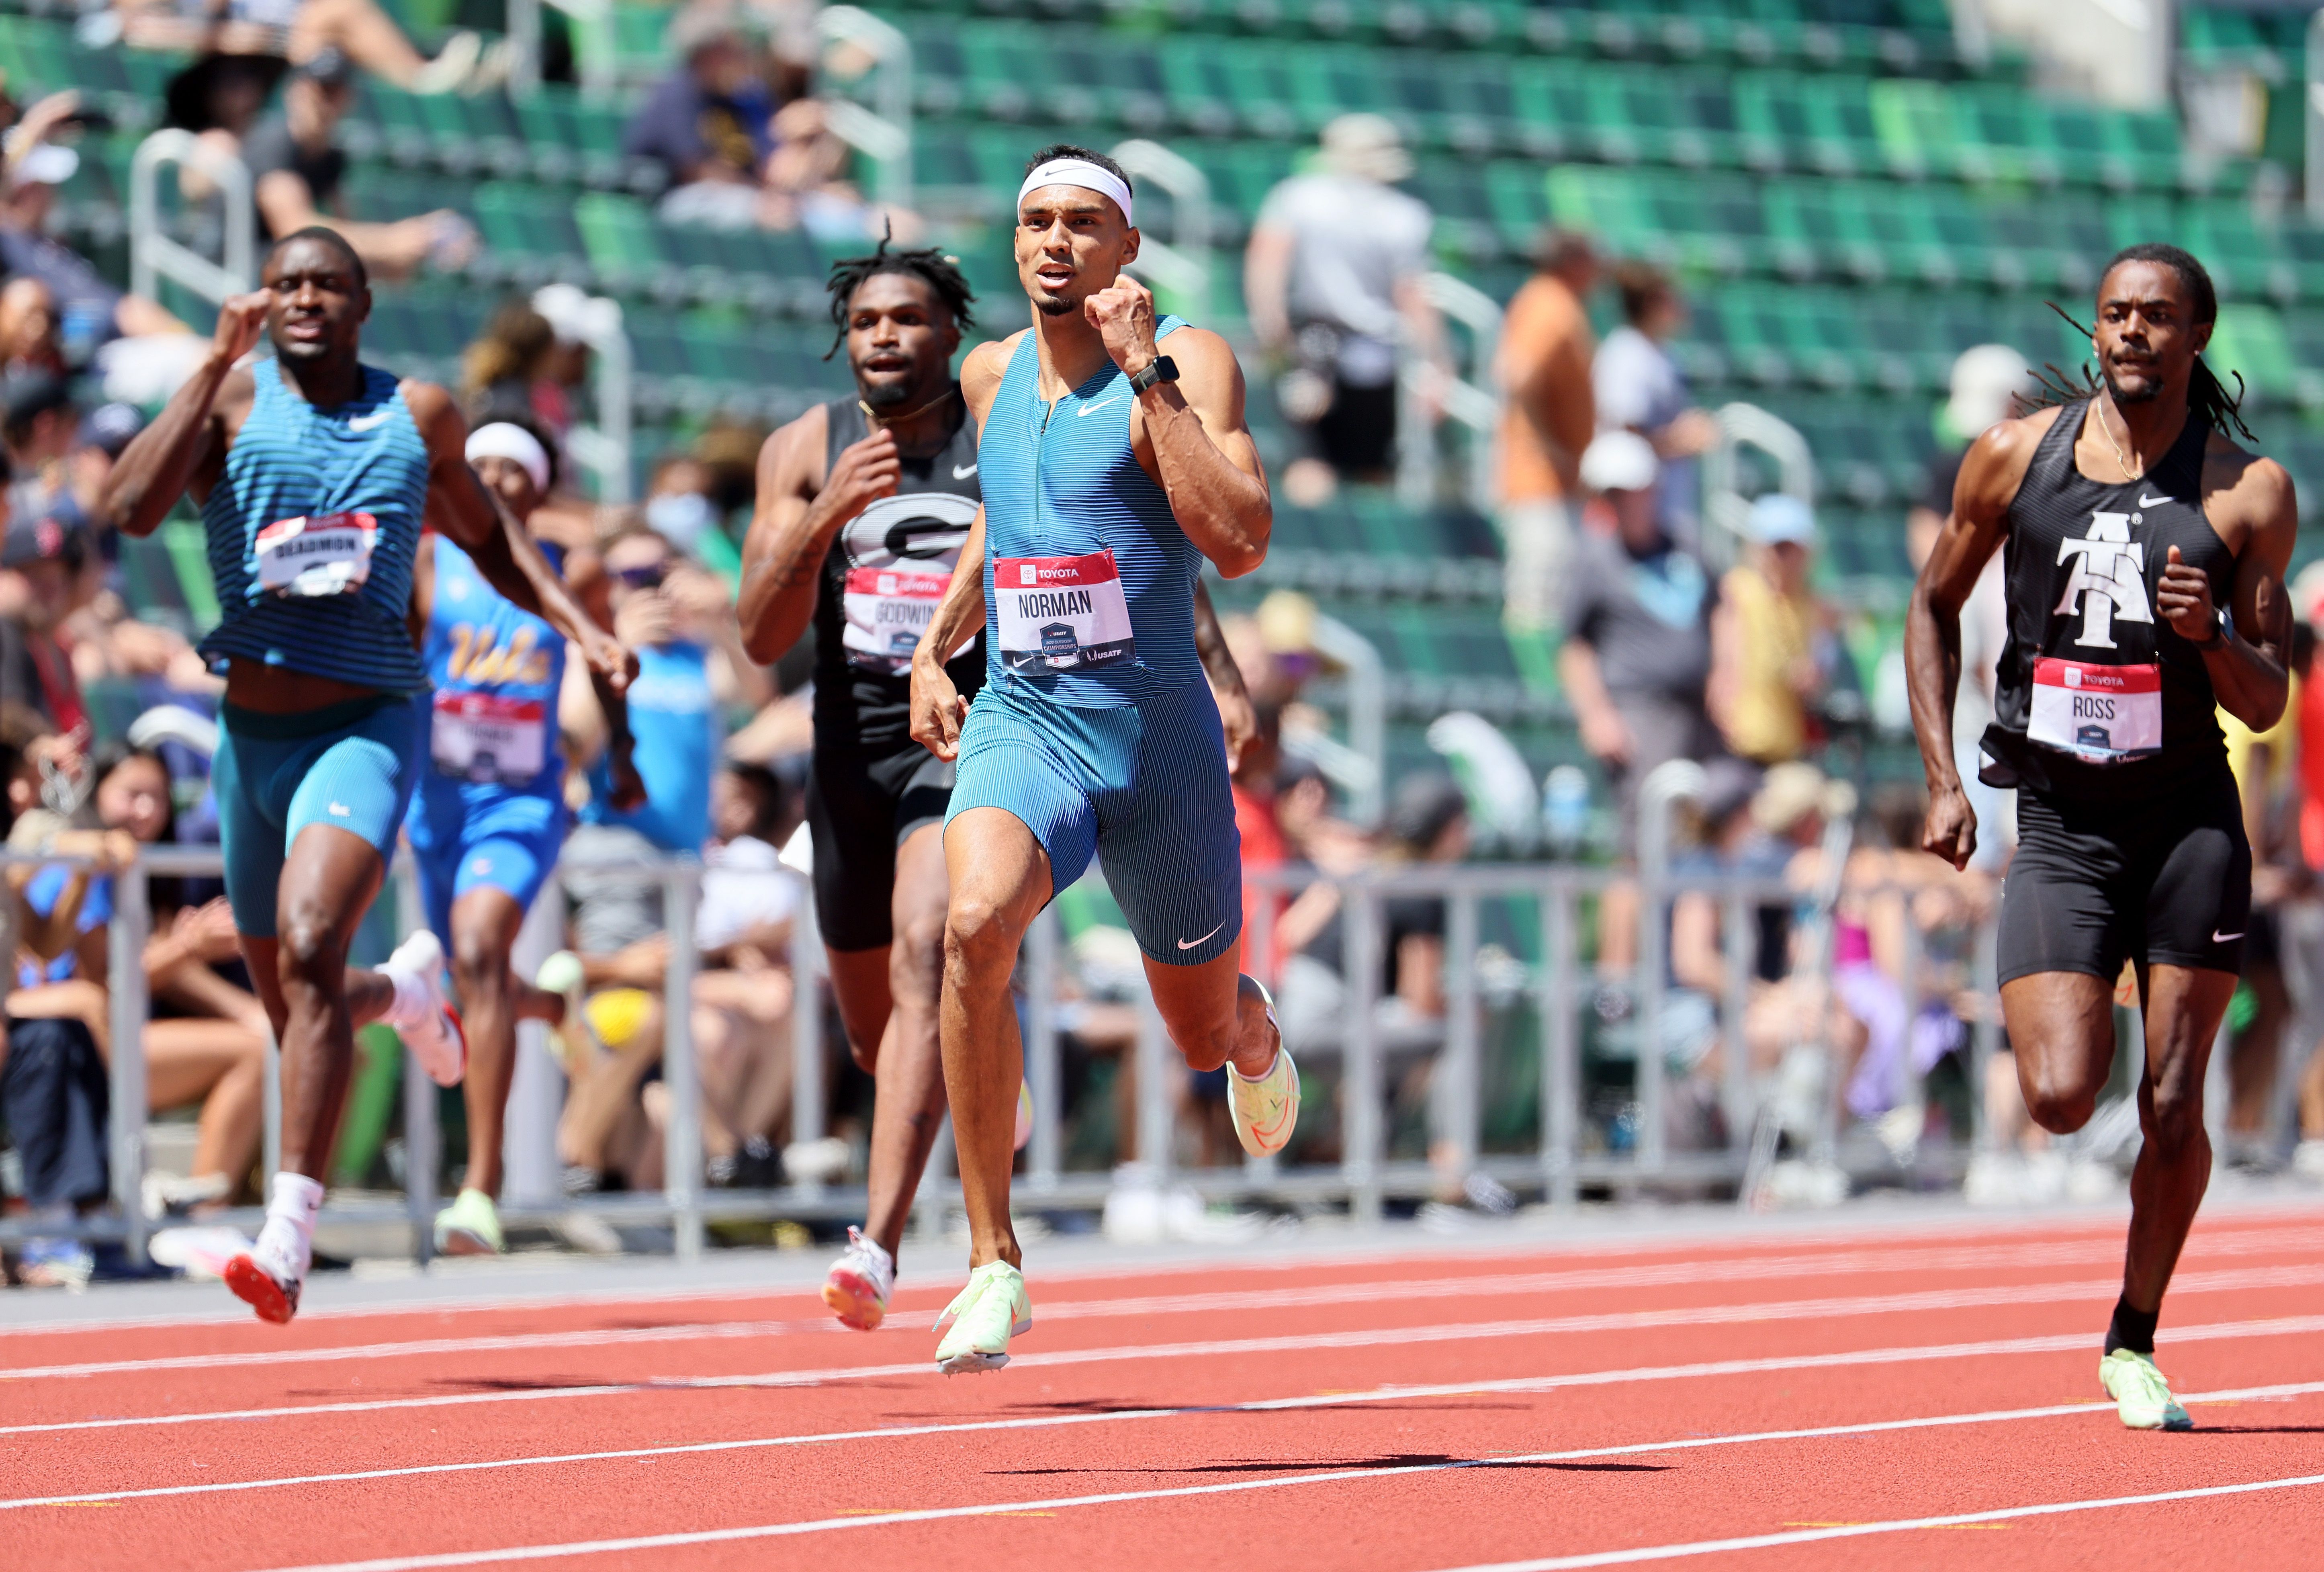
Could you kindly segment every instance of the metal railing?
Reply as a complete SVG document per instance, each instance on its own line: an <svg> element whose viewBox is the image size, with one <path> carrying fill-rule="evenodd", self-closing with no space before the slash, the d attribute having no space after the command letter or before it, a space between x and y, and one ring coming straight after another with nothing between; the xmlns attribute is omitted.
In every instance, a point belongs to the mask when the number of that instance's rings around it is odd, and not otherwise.
<svg viewBox="0 0 2324 1572"><path fill-rule="evenodd" d="M1400 338L1398 356L1397 491L1407 506L1428 507L1438 504L1439 432L1428 415L1432 403L1447 419L1468 429L1468 475L1463 489L1471 506L1489 515L1497 502L1496 448L1502 401L1491 367L1503 325L1501 309L1489 296L1448 273L1429 273L1419 280L1423 298L1433 310L1461 323L1470 331L1469 375L1449 374L1421 353L1407 327Z"/></svg>
<svg viewBox="0 0 2324 1572"><path fill-rule="evenodd" d="M1715 411L1718 437L1702 459L1703 554L1713 569L1722 571L1738 560L1749 540L1750 492L1746 491L1744 450L1756 448L1776 465L1779 489L1813 505L1816 473L1812 454L1803 436L1787 422L1755 405L1732 402Z"/></svg>
<svg viewBox="0 0 2324 1572"><path fill-rule="evenodd" d="M881 201L900 208L912 205L915 186L912 153L914 68L910 40L897 28L857 5L827 5L816 17L816 26L827 52L833 44L846 44L864 51L875 64L872 108L842 93L827 91L823 95L830 131L875 162L878 174L872 192Z"/></svg>
<svg viewBox="0 0 2324 1572"><path fill-rule="evenodd" d="M576 426L566 434L566 448L575 462L596 476L599 502L618 505L632 501L636 494L633 469L634 393L633 356L620 301L605 297L589 297L585 310L576 314L577 331L593 353L592 388L595 407L594 422Z"/></svg>
<svg viewBox="0 0 2324 1572"><path fill-rule="evenodd" d="M214 304L256 287L254 186L249 169L240 159L204 143L192 133L175 127L154 131L139 144L131 162L129 213L131 292L150 300L158 298L158 280L167 277ZM223 201L222 261L213 261L164 232L159 183L164 167L191 166L217 186Z"/></svg>
<svg viewBox="0 0 2324 1572"><path fill-rule="evenodd" d="M1319 883L1336 887L1342 904L1345 996L1326 1044L1311 1046L1311 1117L1329 1108L1318 1068L1338 1061L1344 1140L1336 1164L1249 1160L1231 1167L1180 1168L1173 1156L1179 1059L1142 987L1135 995L1136 1151L1139 1182L1187 1187L1208 1199L1346 1204L1358 1221L1377 1218L1388 1197L1426 1197L1443 1189L1446 1174L1482 1173L1571 1207L1586 1184L1626 1196L1661 1187L1735 1184L1749 1200L1752 1136L1769 1089L1753 1068L1744 1024L1750 936L1760 907L1798 908L1799 893L1777 878L1673 876L1658 855L1634 874L1563 864L1418 865L1329 876L1309 868L1250 871L1247 883L1261 894L1244 954L1265 958L1273 949L1277 904ZM773 1191L705 1188L700 1091L688 1009L666 1008L661 1064L670 1099L662 1191L503 1203L508 1225L548 1225L576 1210L612 1221L668 1225L679 1258L699 1255L709 1223L742 1219L860 1220L862 1187L795 1183ZM217 875L223 865L216 847L154 847L117 880L112 929L112 1213L69 1224L0 1222L0 1242L55 1234L119 1241L140 1260L152 1227L143 1213L146 1085L141 1035L147 1010L142 959L151 924L143 882L148 874ZM1691 895L1718 903L1729 983L1716 1013L1727 1141L1714 1149L1672 1151L1662 1133L1671 1073L1665 1038L1667 955L1662 942L1674 902ZM1385 1111L1389 1044L1382 1008L1389 902L1417 897L1445 902L1445 1014L1432 1026L1432 1122L1444 1150L1429 1161L1390 1161ZM1100 1207L1120 1179L1114 1171L1066 1169L1065 936L1054 908L1033 923L1023 960L1025 1058L1035 1116L1019 1199L1027 1209ZM1637 1028L1628 1088L1637 1136L1628 1151L1590 1141L1585 1069L1604 1084L1611 1059L1586 1060L1584 1022L1613 980L1584 968L1582 937L1610 888L1626 882L1639 892L1639 967L1627 978ZM429 1258L439 1166L435 1086L407 1053L403 1067L406 1193L401 1205L331 1203L327 1223L408 1221L414 1260ZM813 1141L824 1132L825 1016L811 892L802 880L789 952L794 980L792 1141ZM1484 1151L1486 1031L1531 1013L1531 1047L1499 1032L1505 1053L1534 1057L1540 1091L1535 1151ZM692 924L702 865L689 858L588 866L591 875L632 874L660 883L670 944L666 998L688 998L697 963ZM1868 1138L1823 1154L1858 1175L1950 1179L1962 1151L1895 1153ZM1480 942L1486 903L1503 903L1499 920L1539 936L1529 963ZM960 1204L939 1149L919 1197L923 1227L938 1226ZM1972 1028L1970 1118L1981 1123L1980 1088L1998 1032L1987 1009ZM1971 987L1995 992L1991 918L1973 934ZM280 1150L279 1069L269 1055L265 1148L270 1173ZM1897 982L1914 1017L1925 1000L1916 930L1908 924L1907 976ZM404 924L418 917L409 859L398 859ZM1810 941L1823 952L1799 964L1830 973L1829 924ZM1672 776L1656 793L1665 805L1687 794L1691 781ZM221 1220L254 1229L263 1214L243 1207Z"/></svg>
<svg viewBox="0 0 2324 1572"><path fill-rule="evenodd" d="M1111 156L1133 179L1161 189L1170 197L1172 220L1167 240L1161 237L1159 225L1140 225L1141 253L1129 271L1154 287L1175 296L1187 319L1208 326L1211 298L1212 252L1212 193L1207 177L1198 166L1164 145L1146 139L1130 139L1111 149Z"/></svg>

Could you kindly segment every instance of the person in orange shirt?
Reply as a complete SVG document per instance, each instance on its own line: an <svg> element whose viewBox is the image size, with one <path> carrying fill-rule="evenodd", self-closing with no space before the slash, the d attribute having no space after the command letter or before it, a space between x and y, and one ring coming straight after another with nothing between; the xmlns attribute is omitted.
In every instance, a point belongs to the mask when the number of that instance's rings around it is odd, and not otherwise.
<svg viewBox="0 0 2324 1572"><path fill-rule="evenodd" d="M1554 624L1559 614L1558 579L1574 537L1582 498L1578 467L1597 426L1591 370L1596 342L1583 302L1601 268L1594 246L1587 236L1551 229L1541 242L1535 273L1508 303L1494 370L1507 398L1499 432L1501 516L1507 566L1506 618L1513 627L1539 630Z"/></svg>

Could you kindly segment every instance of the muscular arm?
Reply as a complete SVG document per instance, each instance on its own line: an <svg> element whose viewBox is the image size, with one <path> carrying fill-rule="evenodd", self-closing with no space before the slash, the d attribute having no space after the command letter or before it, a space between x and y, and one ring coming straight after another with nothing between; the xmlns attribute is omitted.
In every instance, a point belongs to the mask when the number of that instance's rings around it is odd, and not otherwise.
<svg viewBox="0 0 2324 1572"><path fill-rule="evenodd" d="M1961 669L1960 613L1987 561L2002 543L2009 508L2042 436L2059 413L2047 411L2026 419L2005 421L1987 431L1970 446L1957 478L1951 514L1942 527L1909 599L1904 647L1912 717L1929 789L1930 807L1924 830L1923 848L1963 868L1975 849L1975 820L1955 763L1952 717Z"/></svg>
<svg viewBox="0 0 2324 1572"><path fill-rule="evenodd" d="M1228 578L1239 578L1256 569L1265 559L1271 532L1271 504L1260 461L1245 421L1243 376L1231 348L1216 334L1184 328L1171 336L1170 353L1181 374L1178 383L1160 383L1138 396L1134 415L1151 449L1153 468L1187 538ZM1140 357L1125 369L1143 366Z"/></svg>
<svg viewBox="0 0 2324 1572"><path fill-rule="evenodd" d="M761 448L757 465L757 504L744 544L737 611L745 647L755 661L776 661L796 643L812 617L817 596L820 565L844 517L819 503L828 436L827 411L820 405L771 434Z"/></svg>
<svg viewBox="0 0 2324 1572"><path fill-rule="evenodd" d="M2298 528L2295 495L2289 475L2271 460L2252 458L2215 438L2207 469L2215 473L2223 459L2233 465L2232 478L2223 486L2207 488L2205 509L2227 539L2238 541L2229 627L2217 647L2201 651L2218 703L2255 732L2268 730L2281 718L2289 694L2288 665L2292 615L2284 580ZM2155 609L2183 637L2200 645L2218 629L2207 576L2180 561L2174 547L2161 578Z"/></svg>
<svg viewBox="0 0 2324 1572"><path fill-rule="evenodd" d="M252 394L251 375L232 368L256 344L269 299L263 291L229 298L221 307L210 353L166 404L161 414L134 439L112 467L97 502L97 520L136 538L151 535L190 486L203 498L221 467L228 438L222 410L247 405Z"/></svg>
<svg viewBox="0 0 2324 1572"><path fill-rule="evenodd" d="M980 504L950 581L913 656L910 686L911 735L938 758L947 760L956 757L958 740L967 707L944 667L948 655L983 626L987 611L982 582L986 532L985 511Z"/></svg>

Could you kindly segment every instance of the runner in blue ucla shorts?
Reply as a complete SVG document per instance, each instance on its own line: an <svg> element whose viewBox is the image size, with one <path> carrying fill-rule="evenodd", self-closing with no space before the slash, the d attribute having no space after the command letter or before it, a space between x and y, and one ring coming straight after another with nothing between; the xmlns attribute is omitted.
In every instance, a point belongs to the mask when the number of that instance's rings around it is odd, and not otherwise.
<svg viewBox="0 0 2324 1572"><path fill-rule="evenodd" d="M1043 905L1097 859L1141 947L1150 988L1172 1038L1194 1069L1227 1068L1235 1131L1254 1156L1280 1151L1296 1125L1299 1085L1263 987L1240 972L1240 856L1221 722L1195 647L1194 592L1204 559L1231 578L1251 572L1266 557L1272 504L1244 418L1242 375L1223 338L1155 313L1151 295L1122 271L1139 253L1130 180L1103 154L1060 144L1033 158L1019 197L1013 247L1032 325L964 361L962 390L978 426L982 504L952 580L918 649L911 674L912 735L940 758L958 760L944 841L950 883L941 1021L942 1050L973 1247L970 1282L946 1312L936 1362L947 1373L998 1368L1031 1319L1009 1207L1015 1093L1022 1059L1010 983L1022 934ZM988 676L972 708L945 670L944 660L982 625Z"/></svg>
<svg viewBox="0 0 2324 1572"><path fill-rule="evenodd" d="M496 1254L505 1248L495 1198L503 1176L503 1135L520 1018L562 1023L565 997L517 978L510 963L518 931L556 862L568 825L558 704L567 679L566 638L547 621L499 593L470 554L451 540L431 532L420 541L410 611L433 690L421 699L424 754L404 827L414 855L428 925L448 952L470 1051L464 1082L469 1159L460 1191L435 1220L436 1248L449 1254ZM554 442L526 413L491 413L467 437L466 459L519 523L528 522L557 480ZM632 762L626 699L598 674L596 699L607 717L614 806L633 808L645 795ZM540 549L552 569L567 569L565 551L545 540Z"/></svg>
<svg viewBox="0 0 2324 1572"><path fill-rule="evenodd" d="M429 686L406 622L423 518L471 554L483 578L582 644L588 664L618 688L635 668L629 653L583 614L529 537L480 483L466 459L466 423L446 391L364 365L359 336L372 302L363 262L337 232L317 227L286 236L267 252L259 290L225 301L208 357L115 463L96 512L131 536L150 535L189 491L199 504L223 618L199 647L227 680L214 771L230 903L248 967L281 1050L281 1170L272 1176L265 1223L254 1247L227 1262L225 1280L265 1320L287 1323L298 1308L327 1162L349 1082L355 1027L377 1019L394 1025L430 1076L447 1086L461 1079L466 1050L441 989L441 949L431 934L416 934L378 971L345 966L355 931L377 894L421 763L420 695ZM272 356L242 365L263 335Z"/></svg>

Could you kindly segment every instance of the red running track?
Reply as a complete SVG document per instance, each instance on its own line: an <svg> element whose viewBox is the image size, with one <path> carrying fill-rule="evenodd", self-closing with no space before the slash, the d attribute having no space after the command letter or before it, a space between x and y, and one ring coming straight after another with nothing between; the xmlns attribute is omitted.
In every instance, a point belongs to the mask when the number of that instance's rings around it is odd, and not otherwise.
<svg viewBox="0 0 2324 1572"><path fill-rule="evenodd" d="M1269 1262L1265 1251L1198 1267L1033 1277L1036 1325L1005 1373L949 1380L934 1373L929 1321L950 1289L908 1287L881 1334L840 1332L806 1291L337 1311L279 1329L235 1319L0 1330L0 1566L229 1569L513 1566L678 1568L840 1564L1118 1572L1452 1569L1677 1564L1819 1568L2058 1567L2313 1568L2324 1532L2324 1208L2213 1216L2198 1225L2167 1308L2159 1357L2198 1419L2193 1435L2126 1433L2098 1393L2093 1365L2119 1271L2120 1221L1499 1249Z"/></svg>

